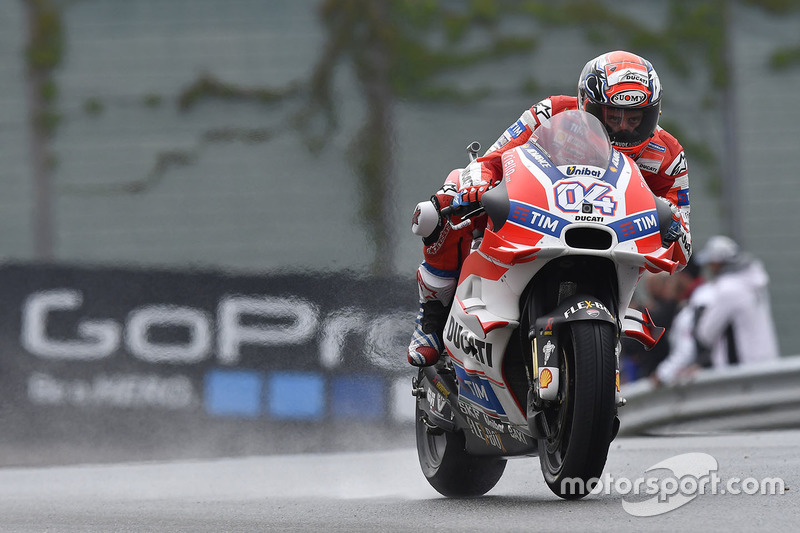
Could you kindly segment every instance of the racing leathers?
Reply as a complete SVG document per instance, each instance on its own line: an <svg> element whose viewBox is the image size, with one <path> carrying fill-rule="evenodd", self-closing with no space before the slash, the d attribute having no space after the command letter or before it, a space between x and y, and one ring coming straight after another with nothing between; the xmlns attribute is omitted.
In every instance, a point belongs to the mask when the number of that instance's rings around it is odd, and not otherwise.
<svg viewBox="0 0 800 533"><path fill-rule="evenodd" d="M417 223L420 218L420 207L429 209L426 202L419 205L412 221L412 231L423 237L424 259L417 272L420 306L416 327L407 353L409 363L416 366L426 366L436 363L443 348L442 332L458 279L462 262L470 250L474 235L486 228L487 216L482 215L474 219L472 224L460 229L454 229L453 225L459 223L458 217L453 217L453 224L447 218L439 216L436 227L421 228ZM690 217L688 172L684 149L670 133L658 127L650 141L633 158L653 193L669 202L673 212L673 223L676 229L672 233L671 259L685 266L691 254ZM533 132L542 122L563 111L577 109L577 97L559 95L542 100L523 113L488 150L485 155L464 168L452 171L430 202L437 211L449 205L459 193L475 197L475 191L484 192L498 183L502 177L501 156L504 152L527 142Z"/></svg>

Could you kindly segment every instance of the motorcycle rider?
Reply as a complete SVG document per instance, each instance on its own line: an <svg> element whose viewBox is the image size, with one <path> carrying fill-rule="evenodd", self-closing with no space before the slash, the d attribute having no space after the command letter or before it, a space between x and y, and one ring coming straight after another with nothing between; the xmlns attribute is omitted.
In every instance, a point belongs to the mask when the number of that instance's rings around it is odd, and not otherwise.
<svg viewBox="0 0 800 533"><path fill-rule="evenodd" d="M662 88L657 74L650 62L635 54L623 51L614 51L597 56L585 65L579 77L577 96L552 96L537 103L522 114L490 148L484 156L471 163L465 168L451 171L444 184L430 199L417 205L412 218L412 231L422 237L424 260L417 271L420 306L413 335L407 351L408 362L415 366L428 366L436 363L443 349L443 330L456 287L462 262L470 250L474 232L486 228L486 214L474 219L472 224L463 228L454 228L459 218L453 217L453 224L439 213L442 208L452 205L466 208L477 201L502 178L501 156L505 151L525 143L542 122L565 110L582 109L594 115L605 125L612 143L616 149L634 160L653 193L669 202L673 212L672 224L664 243L672 252L672 258L685 266L691 253L688 169L683 148L673 136L658 126L662 96Z"/></svg>

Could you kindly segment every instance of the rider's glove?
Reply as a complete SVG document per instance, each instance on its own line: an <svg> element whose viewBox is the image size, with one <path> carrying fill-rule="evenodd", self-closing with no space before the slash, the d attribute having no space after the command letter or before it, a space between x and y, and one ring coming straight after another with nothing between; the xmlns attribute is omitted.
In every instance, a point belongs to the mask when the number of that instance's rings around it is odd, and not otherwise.
<svg viewBox="0 0 800 533"><path fill-rule="evenodd" d="M677 207L670 205L672 212L672 219L669 227L663 239L663 243L664 247L669 247L672 243L676 241L683 235L684 231L681 221L681 217Z"/></svg>
<svg viewBox="0 0 800 533"><path fill-rule="evenodd" d="M474 186L468 187L460 190L453 199L451 206L457 209L480 201L485 192L490 189L489 185L483 184L485 185Z"/></svg>

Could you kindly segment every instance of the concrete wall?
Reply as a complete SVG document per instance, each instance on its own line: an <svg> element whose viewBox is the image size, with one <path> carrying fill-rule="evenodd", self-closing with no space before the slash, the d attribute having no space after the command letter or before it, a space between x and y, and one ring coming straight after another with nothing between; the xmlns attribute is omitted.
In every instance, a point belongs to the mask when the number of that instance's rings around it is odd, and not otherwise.
<svg viewBox="0 0 800 533"><path fill-rule="evenodd" d="M350 73L344 72L335 80L341 126L318 155L311 156L294 133L286 131L287 110L281 106L239 102L208 102L182 113L177 106L180 94L204 73L243 87L281 87L307 76L324 45L324 33L317 19L316 1L204 0L85 0L64 8L65 59L56 76L62 122L52 143L57 159L54 199L57 260L72 263L117 263L164 267L205 267L242 271L365 269L373 254L357 212L358 185L345 153L364 112ZM800 113L790 104L792 91L800 81L800 68L776 75L764 63L774 47L796 44L797 17L770 18L751 8L738 7L733 11L735 70L741 141L742 213L746 247L764 259L773 278L773 300L784 353L792 352L800 340L794 317L800 309L800 287L792 268L800 254L790 235L800 224L794 204L800 194L793 168ZM449 170L464 163L464 146L474 138L487 146L538 97L519 96L516 86L534 72L543 94L572 93L580 66L606 48L589 44L577 30L535 30L542 46L530 57L513 58L457 77L461 87L493 86L495 98L472 105L397 103L395 193L385 212L396 228L396 272L411 273L421 258L419 243L408 231L408 215L417 201L431 194ZM0 254L14 260L33 260L32 202L23 62L25 21L20 2L4 2L0 12L0 177L5 192L0 197ZM681 125L688 134L721 152L723 135L719 110L705 111L689 96L703 88L703 80L686 80L663 68L654 57L665 87L664 117ZM710 191L708 172L689 153L695 244L700 247L710 235L723 230L718 197ZM645 25L658 26L665 6L657 2L631 2ZM262 140L209 141L207 133L261 130ZM182 155L186 162L156 173L159 156ZM93 101L102 105L100 113L87 113L86 104ZM145 185L141 192L128 192L130 184Z"/></svg>

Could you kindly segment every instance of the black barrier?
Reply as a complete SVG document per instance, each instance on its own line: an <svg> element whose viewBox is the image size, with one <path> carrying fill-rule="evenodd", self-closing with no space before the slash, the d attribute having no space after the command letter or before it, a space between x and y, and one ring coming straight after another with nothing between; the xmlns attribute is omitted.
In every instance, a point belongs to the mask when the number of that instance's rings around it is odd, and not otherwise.
<svg viewBox="0 0 800 533"><path fill-rule="evenodd" d="M12 264L0 268L3 305L0 309L0 414L3 441L19 444L67 440L90 446L102 442L125 442L157 448L162 445L197 447L200 442L245 449L236 439L245 435L264 444L284 440L297 442L287 434L305 434L305 443L324 436L334 426L356 423L389 426L408 419L408 398L393 400L394 383L410 380L412 372L404 357L416 306L416 285L412 278L382 279L345 274L306 274L236 275L219 272L183 272L122 268Z"/></svg>

